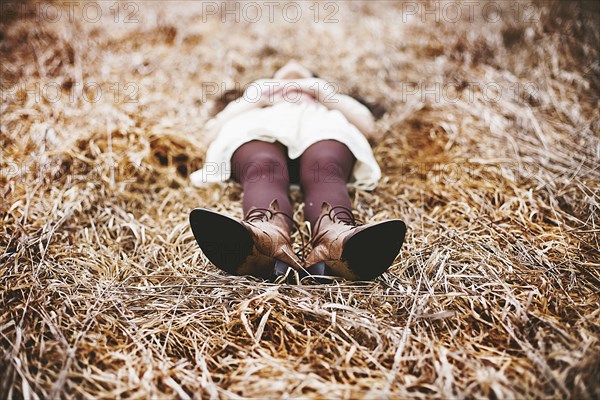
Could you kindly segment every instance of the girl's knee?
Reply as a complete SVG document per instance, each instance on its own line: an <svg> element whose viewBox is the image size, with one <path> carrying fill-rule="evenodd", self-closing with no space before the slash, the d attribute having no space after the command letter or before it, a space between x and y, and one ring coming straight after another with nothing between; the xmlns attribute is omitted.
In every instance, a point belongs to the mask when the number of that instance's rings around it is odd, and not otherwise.
<svg viewBox="0 0 600 400"><path fill-rule="evenodd" d="M302 156L300 162L300 183L305 186L315 183L334 183L347 182L354 162L354 157L348 148L342 143L335 141L327 141L320 146L320 142L310 147Z"/></svg>
<svg viewBox="0 0 600 400"><path fill-rule="evenodd" d="M304 187L314 184L344 183L348 180L349 171L344 168L334 157L322 157L324 158L315 159L308 163L303 164L300 171L300 184Z"/></svg>
<svg viewBox="0 0 600 400"><path fill-rule="evenodd" d="M289 180L287 165L287 160L283 157L281 155L266 151L260 151L255 153L242 164L232 165L232 168L237 169L236 174L238 176L243 177L244 181L251 180L269 179L271 181L285 181Z"/></svg>
<svg viewBox="0 0 600 400"><path fill-rule="evenodd" d="M278 143L271 143L259 141L251 141L239 147L234 153L231 160L232 176L239 181L244 181L251 177L254 180L268 178L272 180L276 179L280 181L288 179L286 149Z"/></svg>

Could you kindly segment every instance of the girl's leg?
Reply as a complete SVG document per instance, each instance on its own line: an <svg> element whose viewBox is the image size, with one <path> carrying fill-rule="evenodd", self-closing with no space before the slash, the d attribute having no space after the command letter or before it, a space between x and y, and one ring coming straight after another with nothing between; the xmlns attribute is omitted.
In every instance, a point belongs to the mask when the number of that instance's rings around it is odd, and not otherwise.
<svg viewBox="0 0 600 400"><path fill-rule="evenodd" d="M312 249L304 261L308 271L315 275L337 275L353 280L373 279L387 270L392 264L399 252L404 239L406 227L401 220L391 220L354 227L352 215L340 207L351 210L351 202L346 188L346 184L355 160L349 149L341 142L329 140L316 143L305 151L300 160L300 179L305 195L305 216L313 228L311 241ZM324 201L333 207L340 206L338 210L326 207L320 221L321 206Z"/></svg>
<svg viewBox="0 0 600 400"><path fill-rule="evenodd" d="M190 214L190 223L195 239L206 256L217 267L229 273L240 275L251 275L269 279L277 268L287 270L288 266L300 267L301 261L294 253L290 236L292 221L281 214L291 216L292 210L288 195L289 185L286 150L283 145L254 141L245 144L236 150L231 160L232 168L232 177L241 183L244 191L243 207L246 218L252 207L268 209L274 200L278 201L279 209L273 205L273 213L259 212L242 221L214 211L202 208L194 209Z"/></svg>
<svg viewBox="0 0 600 400"><path fill-rule="evenodd" d="M319 216L322 203L327 202L332 206L341 206L348 209L352 208L351 201L346 187L355 159L353 155L346 145L336 140L324 140L311 145L302 155L300 159L300 183L304 193L305 201L304 216L314 227ZM340 213L337 218L349 223L353 222L350 216Z"/></svg>
<svg viewBox="0 0 600 400"><path fill-rule="evenodd" d="M289 178L287 164L287 152L285 146L279 143L271 143L259 141L251 141L239 147L234 153L231 160L232 168L232 177L242 184L243 190L243 210L245 216L252 207L267 208L273 200L277 199L281 212L291 217L293 212L289 197ZM288 222L291 230L291 221Z"/></svg>

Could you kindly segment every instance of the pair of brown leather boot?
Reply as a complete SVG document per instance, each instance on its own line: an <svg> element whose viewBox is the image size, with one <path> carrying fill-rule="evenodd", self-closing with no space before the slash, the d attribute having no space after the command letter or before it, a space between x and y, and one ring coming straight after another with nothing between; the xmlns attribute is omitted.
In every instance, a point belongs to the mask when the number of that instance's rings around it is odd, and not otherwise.
<svg viewBox="0 0 600 400"><path fill-rule="evenodd" d="M337 214L342 214L354 221L351 211L340 207L332 207L327 203L323 203L320 216L314 228L311 242L312 250L305 259L294 253L286 219L292 219L280 211L276 200L267 209L255 208L241 221L207 209L194 209L190 215L190 224L196 240L207 258L217 267L229 273L237 275L251 275L266 279L282 273L289 267L301 274L331 275L340 276L350 280L360 280L373 279L387 270L399 252L404 239L406 227L401 220L391 220L359 226L347 222L348 218L340 219Z"/></svg>

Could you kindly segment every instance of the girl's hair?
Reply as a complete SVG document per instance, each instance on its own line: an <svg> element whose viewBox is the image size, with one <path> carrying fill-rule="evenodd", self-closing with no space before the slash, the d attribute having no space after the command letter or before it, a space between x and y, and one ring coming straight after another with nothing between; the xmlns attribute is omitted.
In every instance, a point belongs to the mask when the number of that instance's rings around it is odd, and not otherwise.
<svg viewBox="0 0 600 400"><path fill-rule="evenodd" d="M242 96L243 96L244 91L242 88L236 87L236 88L223 92L215 101L211 111L212 117L220 112L231 102Z"/></svg>
<svg viewBox="0 0 600 400"><path fill-rule="evenodd" d="M360 103L367 107L376 120L380 119L387 111L386 107L382 105L378 102L371 102L366 100L358 94L356 90L352 90L349 95Z"/></svg>
<svg viewBox="0 0 600 400"><path fill-rule="evenodd" d="M217 114L221 111L231 102L242 96L243 96L244 91L241 87L237 87L226 91L216 99L211 112L213 116ZM358 94L357 90L352 90L349 95L369 109L369 110L377 120L386 113L387 109L379 103L374 103L366 101L365 99ZM312 75L315 78L321 78L313 72Z"/></svg>

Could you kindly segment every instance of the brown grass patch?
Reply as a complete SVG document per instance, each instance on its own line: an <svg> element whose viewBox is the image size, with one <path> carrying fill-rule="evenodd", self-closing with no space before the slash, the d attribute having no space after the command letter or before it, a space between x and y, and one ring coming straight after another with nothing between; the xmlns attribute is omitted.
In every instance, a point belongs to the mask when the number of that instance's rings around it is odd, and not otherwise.
<svg viewBox="0 0 600 400"><path fill-rule="evenodd" d="M408 17L406 2L340 2L335 24L315 23L310 13L297 23L286 23L278 6L274 22L221 21L218 15L202 18L202 2L137 2L136 23L124 24L125 8L115 24L110 2L101 2L104 18L96 23L83 20L79 5L72 22L18 14L2 18L0 43L2 182L0 245L0 397L97 397L327 398L600 397L600 276L599 203L600 183L599 40L598 11L592 2L550 2L518 3L523 14L514 19L514 3L503 3L503 18L495 24L482 18L485 3L456 22ZM290 58L297 58L345 91L355 91L389 110L377 125L382 138L373 145L385 176L376 192L351 191L359 219L370 221L400 216L410 228L402 253L388 273L374 282L292 286L267 284L253 279L226 276L209 264L195 244L186 220L190 209L201 206L240 215L240 188L234 184L195 189L188 184L188 175L202 164L207 142L201 133L216 96L204 97L203 82L244 83L269 75ZM302 196L295 190L297 221L301 222ZM428 2L441 10L449 3ZM58 102L52 87L63 91Z"/></svg>

